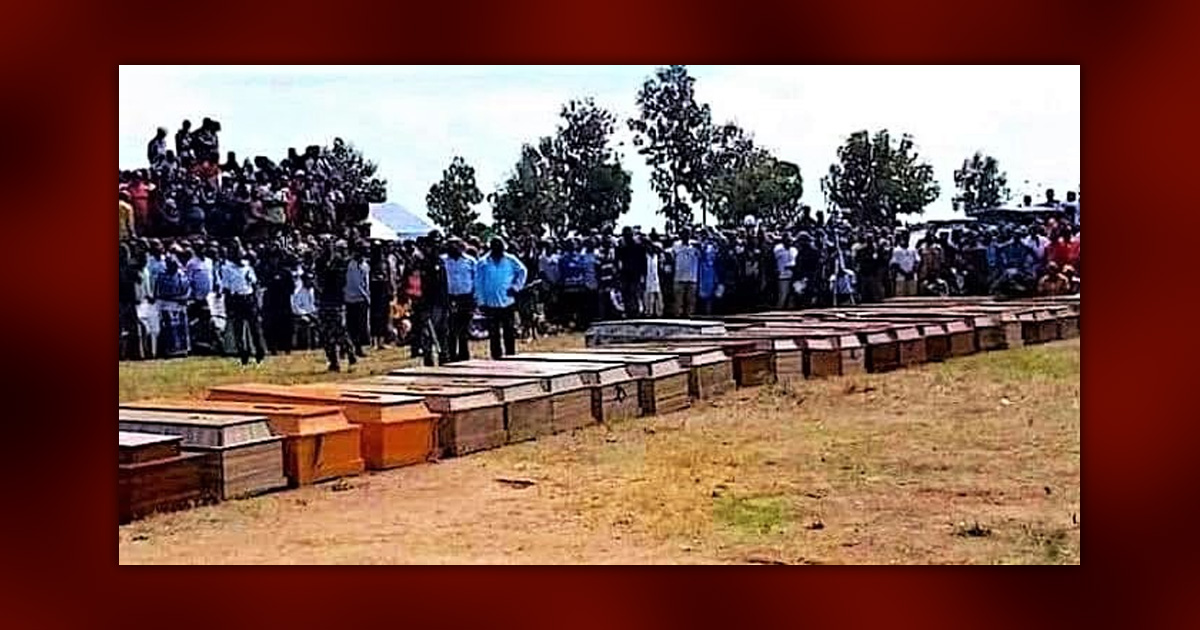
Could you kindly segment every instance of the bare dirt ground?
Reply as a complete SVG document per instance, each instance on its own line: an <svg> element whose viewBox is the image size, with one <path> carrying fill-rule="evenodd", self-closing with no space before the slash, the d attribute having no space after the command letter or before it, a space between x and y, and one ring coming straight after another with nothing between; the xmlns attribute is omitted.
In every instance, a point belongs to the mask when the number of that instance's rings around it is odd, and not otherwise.
<svg viewBox="0 0 1200 630"><path fill-rule="evenodd" d="M978 355L902 371L742 390L683 412L579 431L434 464L382 472L306 488L161 515L118 528L120 563L243 564L405 564L962 563L1080 563L1079 340L1016 350ZM124 381L137 376L121 370L122 396L191 392L160 372L156 386ZM561 338L552 345L582 345Z"/></svg>

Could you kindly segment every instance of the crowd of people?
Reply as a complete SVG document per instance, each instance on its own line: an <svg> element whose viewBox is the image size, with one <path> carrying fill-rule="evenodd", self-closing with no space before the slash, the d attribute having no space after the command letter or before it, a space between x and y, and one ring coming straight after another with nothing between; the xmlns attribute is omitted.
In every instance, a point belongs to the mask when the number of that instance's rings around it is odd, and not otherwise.
<svg viewBox="0 0 1200 630"><path fill-rule="evenodd" d="M347 149L342 139L335 139L332 148L309 146L302 153L292 147L278 163L262 155L239 162L235 152L229 151L222 162L219 141L220 123L205 117L197 129L186 119L174 136L174 149L168 146L168 130L160 127L147 145L148 168L118 171L119 199L126 204L118 226L122 236L170 237L204 235L225 238L237 236L255 240L270 237L290 227L316 233L336 231L337 227L366 219L367 205L360 191L354 190L340 160L334 159Z"/></svg>
<svg viewBox="0 0 1200 630"><path fill-rule="evenodd" d="M180 130L174 153L165 148L165 129L149 144L150 175L123 173L119 194L119 346L121 359L180 357L198 353L236 355L243 365L261 364L267 355L323 347L330 371L353 364L369 350L406 345L429 365L468 358L470 339L488 337L493 358L514 353L517 336L587 328L594 320L619 318L676 317L877 302L893 295L1053 295L1079 292L1080 268L1079 201L1073 193L1060 205L1049 190L1044 212L1019 220L967 222L944 230L864 225L805 208L792 226L761 226L751 220L735 228L692 227L664 232L628 227L560 237L544 237L528 233L483 239L433 233L409 241L370 241L362 216L337 214L345 200L318 191L335 180L317 147L275 165L228 162L200 175L218 154L218 124L206 118L198 131ZM253 222L267 197L282 214L280 221ZM236 230L227 229L238 212L247 220ZM232 190L236 205L227 207L221 191ZM316 193L296 205L295 191ZM215 185L217 203L206 203Z"/></svg>

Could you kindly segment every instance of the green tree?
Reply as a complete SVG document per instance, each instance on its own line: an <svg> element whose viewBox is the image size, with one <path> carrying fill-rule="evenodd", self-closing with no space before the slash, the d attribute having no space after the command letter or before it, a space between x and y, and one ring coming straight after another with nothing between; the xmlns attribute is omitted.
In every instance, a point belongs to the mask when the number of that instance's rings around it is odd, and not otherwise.
<svg viewBox="0 0 1200 630"><path fill-rule="evenodd" d="M980 210L1001 206L1011 199L1011 192L1007 184L1007 174L999 169L998 161L993 156L986 156L977 151L972 157L964 160L962 168L954 171L954 181L959 193L953 198L956 206L961 207L968 216Z"/></svg>
<svg viewBox="0 0 1200 630"><path fill-rule="evenodd" d="M693 215L690 205L681 198L681 191L686 191L693 200L702 202L702 210L706 210L705 199L706 163L712 130L711 113L708 105L695 102L694 80L682 64L657 69L655 76L646 81L638 93L636 101L640 114L627 122L634 135L634 142L652 170L651 186L664 204L659 212L676 225L692 223Z"/></svg>
<svg viewBox="0 0 1200 630"><path fill-rule="evenodd" d="M386 180L376 176L377 164L366 159L356 147L340 138L335 138L332 147L326 147L323 152L332 172L338 175L342 193L347 203L381 203L386 201Z"/></svg>
<svg viewBox="0 0 1200 630"><path fill-rule="evenodd" d="M569 230L583 231L598 228L606 224L615 224L621 215L628 212L632 194L630 173L622 168L621 158L611 146L611 137L615 129L616 117L610 112L597 106L591 98L572 100L561 111L562 124L558 127L549 156L555 164L552 170L560 180L558 188L564 196L565 225Z"/></svg>
<svg viewBox="0 0 1200 630"><path fill-rule="evenodd" d="M617 120L613 114L595 105L593 99L572 100L561 110L562 121L553 135L541 138L536 145L526 145L512 175L489 199L493 205L493 215L498 225L511 233L526 231L542 234L548 231L560 236L571 230L584 231L615 223L629 208L632 192L630 174L622 166L619 156L609 143Z"/></svg>
<svg viewBox="0 0 1200 630"><path fill-rule="evenodd" d="M919 214L940 195L940 187L934 179L932 166L919 160L912 137L906 133L895 143L886 129L878 132L872 137L865 130L853 133L837 151L838 162L831 165L829 172L822 180L822 188L830 202L845 212L850 220L879 225L892 225L900 214Z"/></svg>
<svg viewBox="0 0 1200 630"><path fill-rule="evenodd" d="M487 198L492 207L494 224L507 235L525 234L542 235L548 230L552 232L562 229L565 224L565 211L561 203L562 194L558 187L558 181L553 174L553 163L543 152L554 152L553 139L546 137L541 139L537 147L527 144L522 147L521 156L507 180Z"/></svg>
<svg viewBox="0 0 1200 630"><path fill-rule="evenodd" d="M429 218L446 232L453 235L464 236L473 233L473 227L480 215L473 207L483 201L484 197L476 184L475 170L461 156L455 156L448 167L444 172L440 181L432 185L426 197Z"/></svg>
<svg viewBox="0 0 1200 630"><path fill-rule="evenodd" d="M712 145L706 160L705 202L722 225L738 225L749 215L753 215L769 226L784 226L800 215L800 199L803 193L803 184L798 165L778 159L765 149L755 145L752 138L737 125L728 123L714 129Z"/></svg>

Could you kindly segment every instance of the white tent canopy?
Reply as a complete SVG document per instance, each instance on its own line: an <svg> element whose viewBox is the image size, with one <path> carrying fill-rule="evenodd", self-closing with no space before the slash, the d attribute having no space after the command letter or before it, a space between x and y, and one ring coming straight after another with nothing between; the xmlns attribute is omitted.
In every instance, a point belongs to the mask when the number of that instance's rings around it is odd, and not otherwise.
<svg viewBox="0 0 1200 630"><path fill-rule="evenodd" d="M386 240L409 239L426 235L436 228L433 224L398 204L390 203L382 204L371 204L368 220L371 225L372 238L378 238L375 236L377 225L381 232L385 228L390 231L390 236L377 237Z"/></svg>
<svg viewBox="0 0 1200 630"><path fill-rule="evenodd" d="M399 240L399 237L395 231L376 217L374 216L368 216L369 234L370 240L379 240L390 241Z"/></svg>

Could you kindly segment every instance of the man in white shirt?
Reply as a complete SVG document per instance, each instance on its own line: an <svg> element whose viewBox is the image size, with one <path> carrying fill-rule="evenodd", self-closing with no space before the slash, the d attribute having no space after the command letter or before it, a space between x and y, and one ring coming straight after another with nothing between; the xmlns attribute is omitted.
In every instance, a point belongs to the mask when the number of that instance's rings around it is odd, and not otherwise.
<svg viewBox="0 0 1200 630"><path fill-rule="evenodd" d="M774 248L773 252L776 263L778 283L776 309L783 309L787 306L791 293L793 269L798 252L796 248L792 246L791 238L784 234Z"/></svg>
<svg viewBox="0 0 1200 630"><path fill-rule="evenodd" d="M910 246L908 234L901 234L892 252L890 266L895 273L894 294L898 296L917 296L917 288L916 269L919 257L915 249Z"/></svg>
<svg viewBox="0 0 1200 630"><path fill-rule="evenodd" d="M687 230L683 230L680 235L679 242L672 247L675 264L674 287L674 314L682 318L688 318L694 313L696 298L696 286L698 277L699 259L699 252L695 245L690 241L690 235Z"/></svg>
<svg viewBox="0 0 1200 630"><path fill-rule="evenodd" d="M649 317L661 317L663 313L663 303L660 285L659 274L660 249L657 242L651 242L647 249L647 259L644 296L645 315Z"/></svg>
<svg viewBox="0 0 1200 630"><path fill-rule="evenodd" d="M255 292L258 284L258 280L245 252L239 249L234 254L223 261L220 266L219 274L229 326L232 331L243 367L249 364L250 344L253 344L256 361L260 365L265 357L265 340L263 335L261 317ZM246 336L251 337L248 344Z"/></svg>
<svg viewBox="0 0 1200 630"><path fill-rule="evenodd" d="M296 288L291 297L291 305L294 321L293 327L296 332L297 341L303 339L303 343L297 346L302 349L310 349L314 347L312 336L312 332L317 329L317 312L312 276L308 274L303 274L300 280L296 284Z"/></svg>

